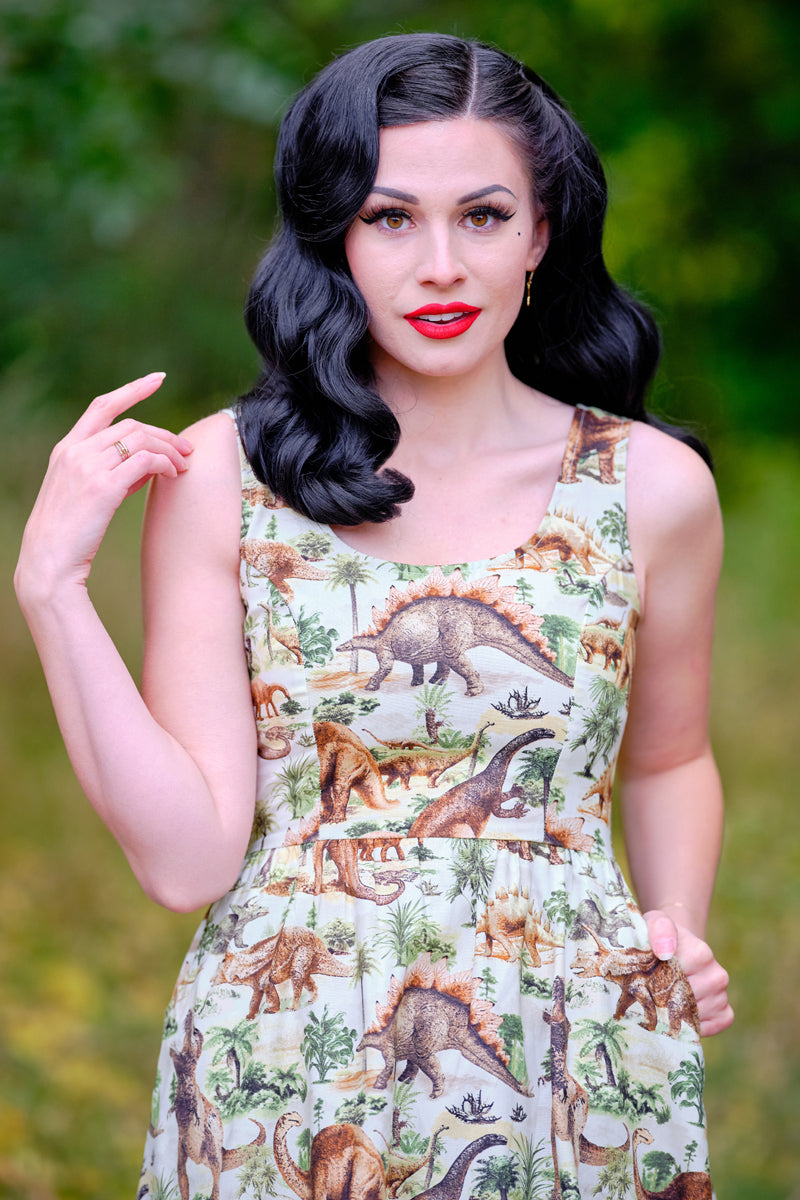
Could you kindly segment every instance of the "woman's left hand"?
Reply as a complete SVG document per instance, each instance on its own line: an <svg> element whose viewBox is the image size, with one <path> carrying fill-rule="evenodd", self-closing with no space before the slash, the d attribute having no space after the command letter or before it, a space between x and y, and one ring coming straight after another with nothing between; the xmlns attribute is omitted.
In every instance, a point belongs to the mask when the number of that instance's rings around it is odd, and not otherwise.
<svg viewBox="0 0 800 1200"><path fill-rule="evenodd" d="M727 993L729 978L727 971L718 963L710 946L688 928L678 923L664 911L655 909L644 913L650 942L654 954L661 959L668 959L674 955L686 974L696 999L700 1021L700 1036L710 1036L723 1031L733 1023L734 1015Z"/></svg>

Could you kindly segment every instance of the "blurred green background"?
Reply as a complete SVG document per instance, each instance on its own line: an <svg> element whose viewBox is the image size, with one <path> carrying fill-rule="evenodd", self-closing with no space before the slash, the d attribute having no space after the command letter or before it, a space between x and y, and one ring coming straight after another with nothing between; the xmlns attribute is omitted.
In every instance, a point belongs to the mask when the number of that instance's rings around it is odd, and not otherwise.
<svg viewBox="0 0 800 1200"><path fill-rule="evenodd" d="M386 32L434 29L491 40L535 66L569 101L603 156L612 192L606 251L614 273L656 308L667 349L652 399L658 412L695 423L713 445L728 534L715 665L714 732L730 810L710 937L730 971L737 1021L732 1031L706 1044L712 1164L720 1200L800 1199L800 1099L798 839L795 834L797 621L800 531L800 421L794 383L797 257L800 8L779 0L510 0L492 7L469 0L370 4L355 0L0 0L0 408L3 426L0 755L4 815L0 863L0 1195L18 1200L115 1200L134 1196L163 1008L195 919L162 912L144 898L70 775L34 655L8 586L18 540L50 447L92 395L153 369L168 371L166 385L144 411L161 422L181 425L228 402L251 381L257 364L239 316L249 276L274 227L271 163L277 123L291 93L341 48ZM92 578L96 600L134 670L138 669L139 625L136 544L142 504L137 497L116 518Z"/></svg>

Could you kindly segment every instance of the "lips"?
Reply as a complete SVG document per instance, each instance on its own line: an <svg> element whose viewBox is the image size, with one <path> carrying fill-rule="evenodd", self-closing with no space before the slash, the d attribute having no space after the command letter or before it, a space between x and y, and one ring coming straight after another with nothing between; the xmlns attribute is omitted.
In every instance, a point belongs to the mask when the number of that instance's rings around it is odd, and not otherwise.
<svg viewBox="0 0 800 1200"><path fill-rule="evenodd" d="M468 330L480 314L481 310L471 305L454 302L445 305L430 304L404 315L404 319L415 329L426 337L434 339L445 339L458 336Z"/></svg>

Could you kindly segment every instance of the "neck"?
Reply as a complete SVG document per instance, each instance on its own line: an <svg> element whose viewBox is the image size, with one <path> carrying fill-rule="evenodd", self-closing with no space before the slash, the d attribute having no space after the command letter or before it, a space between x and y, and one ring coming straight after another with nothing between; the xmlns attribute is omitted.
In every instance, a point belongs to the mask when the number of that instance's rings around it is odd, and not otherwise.
<svg viewBox="0 0 800 1200"><path fill-rule="evenodd" d="M478 449L486 450L487 443L512 444L519 433L518 417L520 405L528 406L535 394L512 375L503 355L502 359L482 364L466 375L438 377L419 375L401 368L393 362L390 369L383 368L380 362L375 363L377 390L396 416L401 430L400 443L391 464L399 467L399 461L425 454L425 448L436 443L439 461L444 447L449 459L473 458Z"/></svg>

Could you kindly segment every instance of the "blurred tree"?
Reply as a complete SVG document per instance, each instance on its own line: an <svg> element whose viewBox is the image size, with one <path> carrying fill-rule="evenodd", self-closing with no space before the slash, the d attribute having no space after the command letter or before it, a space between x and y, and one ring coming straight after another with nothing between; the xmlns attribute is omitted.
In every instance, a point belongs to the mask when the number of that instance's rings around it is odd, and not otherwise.
<svg viewBox="0 0 800 1200"><path fill-rule="evenodd" d="M531 63L569 99L607 163L612 193L608 251L612 266L628 284L655 304L665 326L668 353L656 392L656 406L724 425L798 430L796 408L783 404L789 386L795 231L800 195L793 159L800 120L796 58L800 12L782 1L663 0L646 6L634 0L516 0L494 8L449 0L386 0L378 15L361 0L286 0L277 3L165 0L3 0L0 10L0 164L0 368L5 372L0 399L12 420L62 403L73 414L90 393L147 369L167 369L170 385L153 405L182 417L223 402L247 386L257 365L239 316L248 277L273 227L271 160L277 123L290 95L338 48L395 29L437 28L492 40Z"/></svg>

